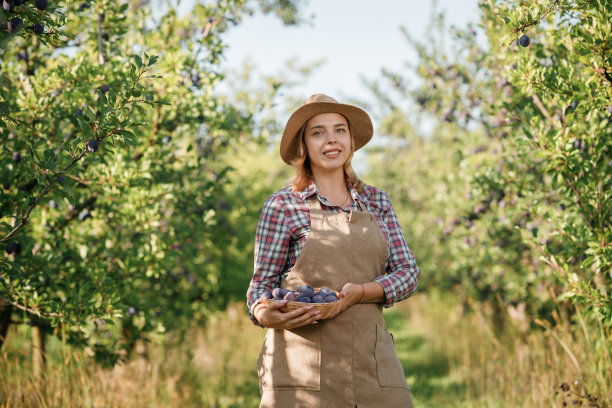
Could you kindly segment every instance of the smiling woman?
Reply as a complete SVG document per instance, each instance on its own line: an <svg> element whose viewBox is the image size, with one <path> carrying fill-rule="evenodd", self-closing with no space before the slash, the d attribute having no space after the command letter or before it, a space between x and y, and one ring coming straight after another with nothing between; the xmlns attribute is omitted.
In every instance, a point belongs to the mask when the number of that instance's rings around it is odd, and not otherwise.
<svg viewBox="0 0 612 408"><path fill-rule="evenodd" d="M354 151L362 147L372 138L373 130L369 115L359 107L340 103L326 95L318 94L309 97L289 118L281 141L280 154L284 161L297 169L290 186L276 192L266 200L257 229L255 247L255 269L247 294L250 316L255 324L268 328L258 362L261 407L312 406L354 407L368 406L413 407L410 391L382 315L382 309L411 296L416 289L420 271L404 238L387 194L379 189L364 184L350 167ZM339 305L324 319L309 302L297 309L288 310L278 288L298 290L305 287L325 287L339 292ZM279 294L275 301L262 302L262 295L269 291Z"/></svg>

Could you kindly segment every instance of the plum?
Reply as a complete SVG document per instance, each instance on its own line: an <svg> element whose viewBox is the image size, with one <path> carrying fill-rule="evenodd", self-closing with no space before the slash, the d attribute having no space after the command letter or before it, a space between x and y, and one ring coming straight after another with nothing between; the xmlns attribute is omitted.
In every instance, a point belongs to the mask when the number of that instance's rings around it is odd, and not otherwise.
<svg viewBox="0 0 612 408"><path fill-rule="evenodd" d="M9 32L19 32L23 27L23 21L19 17L15 17L11 19L8 21L7 26Z"/></svg>
<svg viewBox="0 0 612 408"><path fill-rule="evenodd" d="M322 288L321 288L319 292L323 295L324 295L324 297L330 294L333 294L334 292L334 291L328 288L324 287Z"/></svg>
<svg viewBox="0 0 612 408"><path fill-rule="evenodd" d="M289 301L296 301L298 297L298 293L293 291L289 291L284 295L283 299Z"/></svg>
<svg viewBox="0 0 612 408"><path fill-rule="evenodd" d="M338 300L337 296L335 294L331 294L327 296L326 296L324 300L327 304L328 303L334 302Z"/></svg>
<svg viewBox="0 0 612 408"><path fill-rule="evenodd" d="M90 152L95 152L97 151L99 146L99 142L97 140L93 139L90 139L87 145L87 150Z"/></svg>
<svg viewBox="0 0 612 408"><path fill-rule="evenodd" d="M285 289L279 288L275 288L272 290L272 294L274 298L282 299L287 292L287 290Z"/></svg>
<svg viewBox="0 0 612 408"><path fill-rule="evenodd" d="M306 289L300 292L300 296L302 297L306 297L311 298L314 296L314 291L311 287L311 289Z"/></svg>
<svg viewBox="0 0 612 408"><path fill-rule="evenodd" d="M13 254L14 256L18 256L21 252L22 249L21 248L20 244L16 242L10 242L7 244L6 251L8 255Z"/></svg>
<svg viewBox="0 0 612 408"><path fill-rule="evenodd" d="M519 42L522 47L527 47L530 43L530 39L528 35L524 34L519 38Z"/></svg>
<svg viewBox="0 0 612 408"><path fill-rule="evenodd" d="M302 296L297 299L297 302L308 303L312 303L312 299L310 297Z"/></svg>
<svg viewBox="0 0 612 408"><path fill-rule="evenodd" d="M312 302L315 303L325 303L324 298L324 297L319 294L317 294L312 297Z"/></svg>
<svg viewBox="0 0 612 408"><path fill-rule="evenodd" d="M306 285L302 285L297 288L297 289L298 292L303 293L305 291L313 291L314 293L314 288L313 290L312 286Z"/></svg>

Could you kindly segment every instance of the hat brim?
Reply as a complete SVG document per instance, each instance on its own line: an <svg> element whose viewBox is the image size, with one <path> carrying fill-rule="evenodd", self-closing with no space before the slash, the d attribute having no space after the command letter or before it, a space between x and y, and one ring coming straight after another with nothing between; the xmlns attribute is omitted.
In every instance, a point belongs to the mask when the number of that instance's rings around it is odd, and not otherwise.
<svg viewBox="0 0 612 408"><path fill-rule="evenodd" d="M308 120L317 115L323 113L338 113L346 117L349 122L354 143L354 149L355 151L367 144L372 137L373 133L373 127L372 122L368 114L360 108L350 105L332 102L314 102L302 106L295 111L288 120L283 133L280 146L281 159L289 164L298 157L299 147L299 132L302 127Z"/></svg>

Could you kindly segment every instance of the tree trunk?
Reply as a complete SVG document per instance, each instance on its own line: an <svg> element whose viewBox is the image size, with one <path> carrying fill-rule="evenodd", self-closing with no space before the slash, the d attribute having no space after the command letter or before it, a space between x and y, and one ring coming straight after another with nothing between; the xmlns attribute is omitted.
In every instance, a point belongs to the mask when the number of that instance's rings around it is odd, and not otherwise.
<svg viewBox="0 0 612 408"><path fill-rule="evenodd" d="M46 356L45 351L45 334L43 328L37 324L32 325L32 348L33 370L33 375L36 380L40 380L45 367Z"/></svg>
<svg viewBox="0 0 612 408"><path fill-rule="evenodd" d="M5 341L9 326L11 322L12 306L6 303L2 303L0 300L0 351L2 346Z"/></svg>

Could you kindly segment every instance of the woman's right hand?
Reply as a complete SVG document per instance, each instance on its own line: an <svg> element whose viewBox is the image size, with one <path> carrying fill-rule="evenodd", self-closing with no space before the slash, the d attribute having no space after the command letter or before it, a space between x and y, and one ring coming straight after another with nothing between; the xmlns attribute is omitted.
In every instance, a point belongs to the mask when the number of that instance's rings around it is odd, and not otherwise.
<svg viewBox="0 0 612 408"><path fill-rule="evenodd" d="M267 305L263 303L258 304L254 312L254 316L261 324L267 328L282 329L291 329L317 323L321 311L315 310L311 304L292 311L285 311L281 310L287 300L281 300L275 301Z"/></svg>

